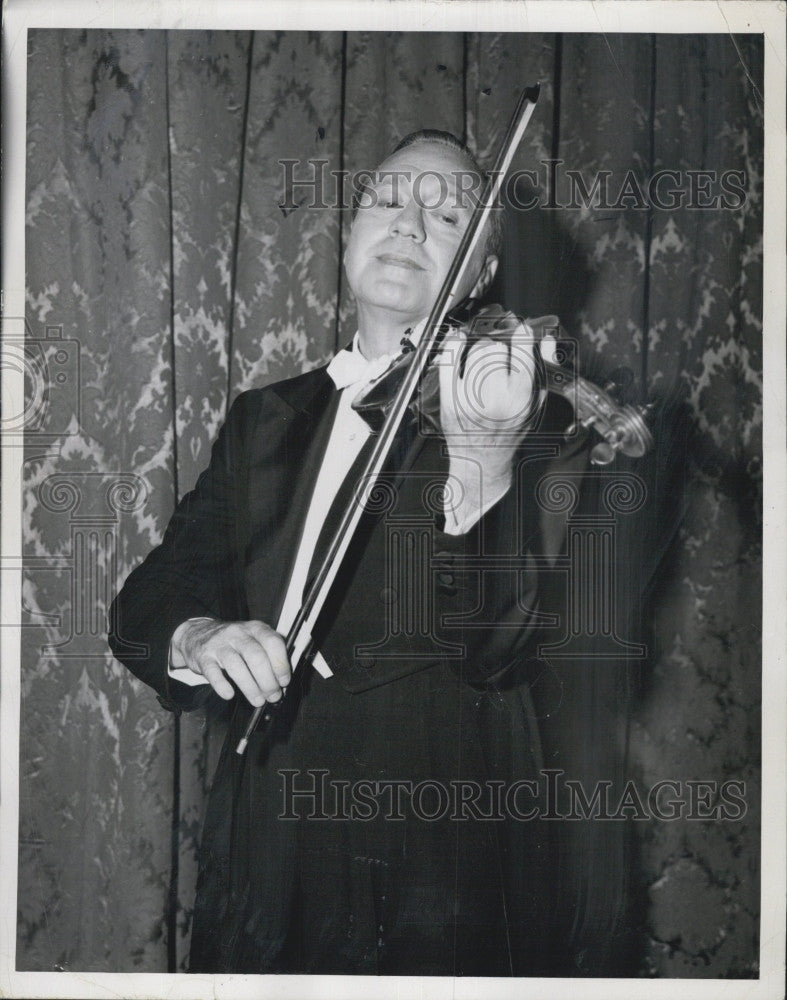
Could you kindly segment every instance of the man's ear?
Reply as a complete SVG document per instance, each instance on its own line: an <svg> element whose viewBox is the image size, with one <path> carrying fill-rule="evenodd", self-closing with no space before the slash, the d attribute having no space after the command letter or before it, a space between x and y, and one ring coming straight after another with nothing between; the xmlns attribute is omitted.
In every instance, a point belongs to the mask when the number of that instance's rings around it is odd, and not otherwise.
<svg viewBox="0 0 787 1000"><path fill-rule="evenodd" d="M485 293L494 279L499 263L498 256L491 254L486 257L477 281L470 292L468 297L477 298L481 298Z"/></svg>

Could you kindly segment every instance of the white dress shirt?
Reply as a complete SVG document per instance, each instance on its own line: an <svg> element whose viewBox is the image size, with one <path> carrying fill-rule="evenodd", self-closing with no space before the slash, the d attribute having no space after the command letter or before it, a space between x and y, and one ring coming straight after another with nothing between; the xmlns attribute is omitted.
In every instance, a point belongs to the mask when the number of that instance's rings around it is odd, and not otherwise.
<svg viewBox="0 0 787 1000"><path fill-rule="evenodd" d="M352 407L352 403L361 390L388 367L391 357L387 355L368 361L360 354L359 339L356 332L352 346L339 352L328 365L327 371L341 395L330 436L314 488L276 630L279 634L286 636L303 602L303 594L316 545L327 513L342 483L371 432L367 423ZM467 532L504 494L505 490L486 499L482 507L458 523L451 508L446 508L445 533L457 535ZM206 679L185 666L174 667L169 663L168 674L189 686L207 683ZM332 676L332 671L318 650L312 660L315 669L325 678ZM296 645L290 658L296 667L309 639L304 635L301 645ZM421 322L410 334L410 340L417 344L425 324Z"/></svg>

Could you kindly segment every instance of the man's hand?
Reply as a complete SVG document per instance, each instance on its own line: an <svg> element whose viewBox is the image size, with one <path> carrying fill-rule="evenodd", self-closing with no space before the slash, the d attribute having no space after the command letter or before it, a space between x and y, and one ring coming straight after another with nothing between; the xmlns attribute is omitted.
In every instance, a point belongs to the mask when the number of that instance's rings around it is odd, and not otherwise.
<svg viewBox="0 0 787 1000"><path fill-rule="evenodd" d="M279 700L292 676L283 637L261 621L224 622L207 619L193 619L182 623L173 634L170 647L171 663L174 668L186 666L195 673L205 678L221 698L228 700L234 696L234 689L228 678L232 680L252 705L258 706Z"/></svg>
<svg viewBox="0 0 787 1000"><path fill-rule="evenodd" d="M440 419L449 454L449 475L462 483L462 495L457 502L456 516L459 520L507 490L512 477L514 456L534 415L536 372L534 353L535 334L533 329L499 306L488 306L477 313L469 330L459 330L446 337L440 356Z"/></svg>

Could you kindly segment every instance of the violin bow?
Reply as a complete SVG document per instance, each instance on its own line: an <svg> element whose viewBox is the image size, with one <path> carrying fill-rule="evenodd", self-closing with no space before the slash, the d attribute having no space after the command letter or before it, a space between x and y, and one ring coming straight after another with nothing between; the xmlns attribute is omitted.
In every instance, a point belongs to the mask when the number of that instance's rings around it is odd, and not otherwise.
<svg viewBox="0 0 787 1000"><path fill-rule="evenodd" d="M429 314L423 334L414 352L411 364L399 388L358 481L360 486L341 518L325 556L286 637L285 644L293 671L311 643L312 631L321 613L370 497L384 468L395 439L424 373L435 357L446 332L444 323L446 315L455 303L456 291L463 278L489 217L533 113L539 96L540 84L535 84L522 92L503 138L494 166L490 172L439 293ZM242 756L261 718L268 723L285 699L286 693L278 701L255 708L243 736L235 751Z"/></svg>

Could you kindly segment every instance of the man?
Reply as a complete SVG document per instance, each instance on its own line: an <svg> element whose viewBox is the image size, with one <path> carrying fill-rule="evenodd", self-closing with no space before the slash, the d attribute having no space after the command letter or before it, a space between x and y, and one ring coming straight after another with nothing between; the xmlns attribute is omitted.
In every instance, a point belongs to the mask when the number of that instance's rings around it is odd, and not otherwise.
<svg viewBox="0 0 787 1000"><path fill-rule="evenodd" d="M565 542L565 517L540 508L534 485L549 471L580 472L588 465L584 433L564 438L568 415L552 402L540 412L530 331L509 315L498 317L499 334L469 343L469 328L449 338L439 358L439 434L423 418L409 422L383 479L385 504L367 512L313 636L315 652L293 673L283 642L336 518L330 507L349 502L369 428L349 404L408 337L418 338L471 216L478 166L465 147L447 133L421 132L405 139L376 172L357 209L344 259L347 280L357 302L357 337L329 366L236 399L198 486L180 504L159 547L131 574L113 607L110 642L116 655L174 711L194 709L211 696L236 700L230 729L213 784L204 831L192 939L190 971L502 975L570 972L569 945L554 938L552 837L546 824L522 821L537 811L539 791L523 783L538 776L543 754L526 680L538 625L547 622L558 591L544 576ZM455 302L482 297L497 268L494 224L472 256ZM278 701L291 688L266 732L256 731L244 757L234 751L254 707ZM502 810L489 797L517 782L522 795ZM485 572L485 559L506 563L507 569Z"/></svg>

